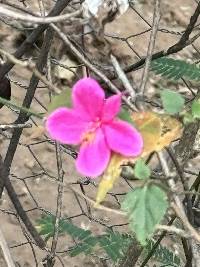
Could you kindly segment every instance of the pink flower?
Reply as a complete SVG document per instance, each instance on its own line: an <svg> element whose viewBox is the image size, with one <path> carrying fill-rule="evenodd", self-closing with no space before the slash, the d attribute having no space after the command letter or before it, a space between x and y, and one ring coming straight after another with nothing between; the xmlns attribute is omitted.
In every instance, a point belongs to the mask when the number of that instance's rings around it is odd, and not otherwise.
<svg viewBox="0 0 200 267"><path fill-rule="evenodd" d="M136 129L126 122L115 117L120 110L121 102L121 95L117 94L105 99L104 91L96 81L90 78L85 78L78 81L73 87L72 96L73 108L70 109L63 107L57 109L51 113L46 122L46 127L52 139L54 139L64 144L71 144L76 145L80 144L80 149L76 163L77 170L84 175L95 177L100 175L106 168L110 159L111 151L119 153L125 156L137 156L141 153L143 145L143 141L140 133Z"/></svg>

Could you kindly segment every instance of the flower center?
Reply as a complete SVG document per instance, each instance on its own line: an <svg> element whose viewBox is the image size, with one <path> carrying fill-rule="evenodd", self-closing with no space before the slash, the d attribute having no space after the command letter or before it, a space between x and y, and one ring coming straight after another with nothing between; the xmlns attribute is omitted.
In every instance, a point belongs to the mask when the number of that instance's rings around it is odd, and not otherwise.
<svg viewBox="0 0 200 267"><path fill-rule="evenodd" d="M94 140L95 136L95 132L91 131L87 131L89 132L84 133L81 139L82 144L86 144L90 143Z"/></svg>
<svg viewBox="0 0 200 267"><path fill-rule="evenodd" d="M92 123L91 121L91 126L90 130L92 131L96 131L101 125L101 123L102 123L100 118L98 116Z"/></svg>
<svg viewBox="0 0 200 267"><path fill-rule="evenodd" d="M81 140L82 144L87 144L92 142L95 138L96 132L98 128L100 128L102 122L101 122L100 118L97 117L93 122L91 122L89 126L87 131L84 133L83 134Z"/></svg>

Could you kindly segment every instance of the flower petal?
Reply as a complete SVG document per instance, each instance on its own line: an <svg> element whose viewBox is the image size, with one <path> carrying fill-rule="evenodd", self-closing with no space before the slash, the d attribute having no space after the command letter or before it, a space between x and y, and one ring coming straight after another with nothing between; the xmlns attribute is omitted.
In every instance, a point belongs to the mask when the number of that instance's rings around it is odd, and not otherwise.
<svg viewBox="0 0 200 267"><path fill-rule="evenodd" d="M112 122L103 126L104 131L106 138L106 140L110 149L125 156L137 156L142 152L143 144L143 140L141 135L136 129L126 122L120 120L116 120Z"/></svg>
<svg viewBox="0 0 200 267"><path fill-rule="evenodd" d="M114 95L106 99L105 102L103 110L103 121L108 121L113 119L117 114L120 110L121 102L121 94L118 94Z"/></svg>
<svg viewBox="0 0 200 267"><path fill-rule="evenodd" d="M106 168L108 164L110 157L110 150L106 143L104 135L101 129L100 129L96 131L96 135L92 142L86 143L81 145L78 157L76 163L77 170L82 174L87 176L94 177L101 175Z"/></svg>
<svg viewBox="0 0 200 267"><path fill-rule="evenodd" d="M89 124L89 122L87 121L83 121L80 114L75 110L66 108L59 108L50 114L46 121L46 128L51 138L65 144L76 144L80 143L82 135L87 128Z"/></svg>
<svg viewBox="0 0 200 267"><path fill-rule="evenodd" d="M94 119L101 116L102 111L105 97L105 94L103 90L100 86L94 79L90 78L83 78L76 83L73 88L72 94L73 104L76 110L77 109L81 111L79 112L83 115L82 116L88 119Z"/></svg>

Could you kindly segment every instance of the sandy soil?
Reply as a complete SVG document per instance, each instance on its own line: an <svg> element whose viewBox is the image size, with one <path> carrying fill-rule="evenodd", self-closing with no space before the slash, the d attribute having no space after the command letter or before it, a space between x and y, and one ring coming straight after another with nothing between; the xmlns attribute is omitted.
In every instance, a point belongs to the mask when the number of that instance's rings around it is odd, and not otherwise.
<svg viewBox="0 0 200 267"><path fill-rule="evenodd" d="M57 172L55 152L55 147L47 142L37 143L27 146L27 144L32 133L32 129L26 129L23 133L12 165L10 178L20 199L23 204L25 210L29 210L28 214L34 223L41 215L40 207L53 213L56 211L57 187L56 183L48 177L57 177ZM0 226L10 247L12 247L11 252L14 259L20 267L31 267L36 265L30 245L25 244L27 241L23 233L24 229L20 225L16 217L7 213L15 210L5 192L0 203L0 209L8 211L0 213ZM171 31L182 31L189 21L189 18L195 7L195 1L189 0L181 0L169 1L163 0L162 9L162 19L160 25L161 28L165 28ZM126 14L106 27L106 33L123 37L127 37L138 33L148 29L147 23L142 19L131 9ZM149 38L149 31L148 33L135 37L129 39L130 48L124 41L114 39L110 39L114 49L119 52L120 56L124 59L124 64L133 63L139 58L130 47L137 51L139 56L145 56ZM73 222L79 226L89 229L95 234L103 233L106 229L100 222L107 225L121 224L126 222L126 220L115 215L104 211L98 211L91 208L92 212L92 216L97 222L90 220L84 215L73 219ZM10 73L10 77L12 81L12 97L16 102L21 103L26 90L18 85L28 85L28 80L30 76L30 72L15 66ZM103 266L95 257L87 257L83 255L73 258L63 253L61 257L65 267L84 267ZM63 198L63 206L62 215L71 217L83 213L73 193L65 188ZM13 41L16 37L16 33L0 21L0 46L14 52ZM67 182L74 182L81 178L75 169L73 159L69 156L63 153L63 168L65 171L64 180ZM172 34L159 32L156 44L156 50L165 49L177 41L180 36ZM152 20L152 1L143 0L138 2L135 6L136 9L150 24ZM0 112L0 123L12 123L17 116L6 107L3 107ZM67 250L74 243L68 236L59 238L57 251L62 251ZM44 105L48 105L48 96L46 88L39 88L36 94L36 98L40 100ZM121 180L118 185L114 188L113 192L118 193L125 192L130 189L126 182ZM1 154L4 156L9 143L8 139L0 135L0 142ZM118 208L118 203L113 197L108 196L105 203L107 206ZM182 56L189 58L196 56L194 49L190 48L181 52ZM84 186L86 194L92 198L96 195L93 185ZM41 262L46 253L41 251L34 246L39 266L42 266ZM44 111L35 98L32 108L40 112ZM88 213L84 200L80 199L82 208L87 215ZM0 256L0 267L6 266L2 256ZM31 176L34 177L24 180L25 184L20 178ZM126 227L115 227L116 230L126 230ZM153 90L153 82L149 86L149 91ZM57 260L55 266L61 266L60 262ZM194 44L199 48L199 41ZM43 137L38 140L47 140ZM43 172L47 174L38 175ZM135 74L138 81L137 74Z"/></svg>

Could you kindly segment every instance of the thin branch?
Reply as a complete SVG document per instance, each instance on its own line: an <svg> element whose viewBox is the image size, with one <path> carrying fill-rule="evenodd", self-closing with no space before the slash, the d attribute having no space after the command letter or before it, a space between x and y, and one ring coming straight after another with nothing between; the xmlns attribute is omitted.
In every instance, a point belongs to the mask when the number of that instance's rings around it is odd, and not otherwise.
<svg viewBox="0 0 200 267"><path fill-rule="evenodd" d="M63 192L63 182L64 172L62 168L62 162L60 145L57 143L55 144L56 148L56 155L58 174L58 179L59 183L58 188L57 203L57 207L55 220L54 227L54 231L52 243L51 250L49 257L50 262L55 259L54 258L56 253L56 248L58 240L59 230L60 221L62 208Z"/></svg>
<svg viewBox="0 0 200 267"><path fill-rule="evenodd" d="M43 119L43 116L30 109L23 106L20 106L15 103L14 103L11 101L5 99L1 97L0 98L0 103L1 103L9 107L11 107L19 111L20 111L28 116L30 116L31 115L41 119ZM22 127L13 127L16 128L24 128Z"/></svg>
<svg viewBox="0 0 200 267"><path fill-rule="evenodd" d="M185 213L183 204L182 203L178 196L175 193L173 196L174 199L174 203L172 203L172 206L175 211L177 215L181 220L186 229L190 232L191 236L199 242L200 242L200 235L193 227L188 220L188 219ZM158 152L158 157L164 173L166 177L171 177L169 167L168 169L168 165L164 157L162 152ZM169 186L173 192L176 189L177 188L173 179L168 179L167 181Z"/></svg>
<svg viewBox="0 0 200 267"><path fill-rule="evenodd" d="M70 48L70 49L77 58L82 62L91 70L103 80L108 86L111 90L113 92L119 94L117 93L121 93L120 91L107 77L84 57L84 55L79 52L79 51L73 44L68 37L68 36L63 33L58 27L53 24L50 24L50 25L55 31L61 39L62 39L66 46ZM132 103L124 96L122 96L123 101L128 105L131 110L134 110L134 107Z"/></svg>
<svg viewBox="0 0 200 267"><path fill-rule="evenodd" d="M187 46L193 43L200 35L200 33L196 34L193 38L189 39L190 35L193 30L198 18L200 14L200 2L199 2L195 11L193 15L191 16L190 21L184 33L178 42L172 46L165 50L160 51L152 55L152 60L173 54L178 52L185 48ZM128 73L137 69L141 67L145 62L146 58L144 58L129 66L124 69L125 73ZM112 78L113 79L117 78L116 77L115 74Z"/></svg>
<svg viewBox="0 0 200 267"><path fill-rule="evenodd" d="M19 59L20 58L30 49L41 34L48 28L48 24L41 24L43 25L39 25L26 39L16 51L13 55L15 57ZM56 1L56 3L54 7L50 12L48 16L51 17L59 15L68 5L72 0L58 0L60 1ZM14 63L12 62L8 62L4 64L3 64L0 69L0 80L11 70L14 65Z"/></svg>
<svg viewBox="0 0 200 267"><path fill-rule="evenodd" d="M190 235L185 231L172 225L173 226L163 225L157 225L156 228L158 230L165 230L163 231L174 233L181 237L187 238L191 238L191 235Z"/></svg>
<svg viewBox="0 0 200 267"><path fill-rule="evenodd" d="M21 134L23 129L21 127L20 129L16 128L13 132L12 138L11 138L5 158L3 165L0 171L0 198L1 198L5 184L6 189L11 200L18 214L38 246L44 250L46 244L37 231L24 210L14 189L11 183L9 178L10 168L17 148ZM46 34L42 47L40 56L38 60L37 65L38 70L42 72L46 64L49 51L52 43L53 35L53 31L49 30ZM29 108L31 104L35 94L39 81L39 79L33 74L23 102L23 106ZM25 123L28 119L27 115L22 112L21 111L16 122L21 123Z"/></svg>
<svg viewBox="0 0 200 267"><path fill-rule="evenodd" d="M69 14L65 14L52 17L39 17L28 14L25 14L19 13L10 9L5 8L7 7L1 6L0 7L0 14L4 15L13 19L18 20L34 23L39 24L48 24L53 23L60 22L64 21L69 20L82 14L82 10L78 10L74 12Z"/></svg>
<svg viewBox="0 0 200 267"><path fill-rule="evenodd" d="M186 192L189 191L189 187L187 182L185 181L184 172L183 172L178 160L172 150L173 149L167 148L166 149L176 169L182 183L184 191ZM194 223L194 215L192 209L192 201L189 195L188 194L184 197L186 198L187 206L187 214L189 218L190 223L193 225Z"/></svg>
<svg viewBox="0 0 200 267"><path fill-rule="evenodd" d="M30 60L23 61L18 59L14 56L12 55L8 52L2 49L0 49L0 54L4 55L9 61L17 65L19 65L23 67L28 69L35 74L35 76L39 78L51 91L59 93L60 91L60 89L47 80L45 76L41 74L41 72L37 69L35 64Z"/></svg>
<svg viewBox="0 0 200 267"><path fill-rule="evenodd" d="M8 267L14 267L16 266L12 258L9 248L5 239L2 230L1 232L1 227L0 230L0 246L2 250L4 257Z"/></svg>
<svg viewBox="0 0 200 267"><path fill-rule="evenodd" d="M38 3L41 16L43 16L43 18L46 14L46 10L45 9L43 0L38 0Z"/></svg>
<svg viewBox="0 0 200 267"><path fill-rule="evenodd" d="M83 198L84 199L85 199L93 205L94 208L95 206L95 208L109 212L111 212L118 215L125 216L126 216L126 213L120 210L113 209L105 206L101 204L98 204L98 206L96 206L96 202L90 198L88 197L84 194L75 188L71 185L68 185L71 190L76 194Z"/></svg>
<svg viewBox="0 0 200 267"><path fill-rule="evenodd" d="M28 123L24 123L22 124L3 124L5 125L1 124L0 125L0 129L4 130L8 129L21 128L31 128L32 126L32 124Z"/></svg>
<svg viewBox="0 0 200 267"><path fill-rule="evenodd" d="M125 88L129 94L129 97L130 95L132 101L134 101L136 94L134 89L131 84L126 75L122 69L117 59L114 55L111 55L111 60L115 70L119 78L123 84Z"/></svg>
<svg viewBox="0 0 200 267"><path fill-rule="evenodd" d="M147 56L145 62L145 64L142 76L140 88L140 92L143 96L144 95L146 86L148 79L148 75L151 61L152 57L153 49L154 51L156 37L159 25L160 17L160 0L155 0L154 8L153 21L152 30L148 47Z"/></svg>
<svg viewBox="0 0 200 267"><path fill-rule="evenodd" d="M194 146L197 135L200 128L200 120L197 120L197 121L190 123L184 128L182 137L179 143L175 148L175 152L176 156L181 168L184 168L185 165L189 159L190 159L194 152ZM198 99L200 95L200 90L195 98Z"/></svg>

